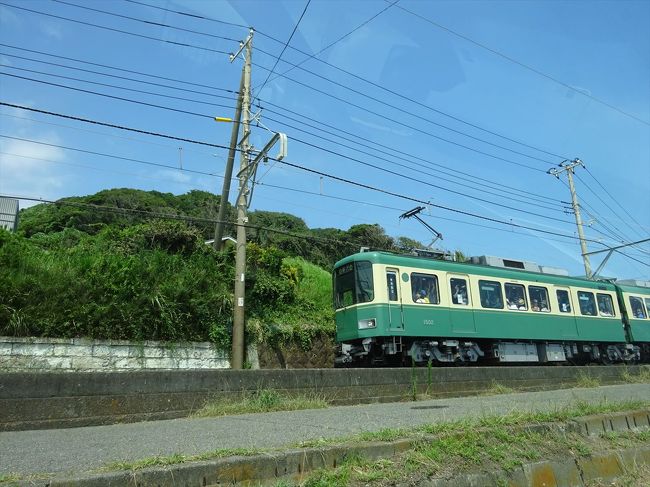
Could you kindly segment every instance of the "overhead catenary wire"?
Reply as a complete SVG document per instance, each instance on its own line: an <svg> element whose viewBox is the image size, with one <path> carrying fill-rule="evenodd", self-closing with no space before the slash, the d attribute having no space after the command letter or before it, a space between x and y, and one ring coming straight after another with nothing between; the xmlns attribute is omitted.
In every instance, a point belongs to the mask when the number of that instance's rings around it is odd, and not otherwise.
<svg viewBox="0 0 650 487"><path fill-rule="evenodd" d="M593 174L586 166L585 168L587 173L601 188L607 195L612 200L618 205L629 218L641 228L643 229L643 227L625 207L621 205L618 199L611 195L611 194L607 189ZM603 201L601 200L612 212L612 213L616 214L616 212L611 208ZM585 182L581 180L585 186L589 186ZM644 234L637 233L639 236Z"/></svg>
<svg viewBox="0 0 650 487"><path fill-rule="evenodd" d="M178 151L178 146L174 145L164 144L138 138L124 136L111 133L93 130L76 126L57 123L39 119L19 116L0 112L0 116L41 124L64 128L87 133L123 140L170 149L174 151ZM185 148L185 152L190 152L207 156L214 156L215 154L208 152L192 149Z"/></svg>
<svg viewBox="0 0 650 487"><path fill-rule="evenodd" d="M114 28L70 18L23 7L0 2L0 5L29 12L32 13L75 23L127 35L169 44L181 47L189 47L214 53L228 55L229 52L211 48L175 41L160 38L137 33Z"/></svg>
<svg viewBox="0 0 650 487"><path fill-rule="evenodd" d="M212 119L213 116L196 112L164 106L132 99L106 94L90 90L68 86L46 81L8 73L0 72L0 75L12 77L48 85L66 89L104 97L155 108L172 111L189 115ZM219 105L215 104L215 106L221 106L225 108L233 108L226 105Z"/></svg>
<svg viewBox="0 0 650 487"><path fill-rule="evenodd" d="M608 204L607 204L599 194L591 188L589 184L582 178L581 178L579 174L575 174L577 180L578 179L588 191L596 197L619 221L623 222L625 220ZM639 236L644 237L645 235L639 232L631 225L627 227Z"/></svg>
<svg viewBox="0 0 650 487"><path fill-rule="evenodd" d="M423 158L349 132L334 126L264 100L260 100L267 105L272 106L333 129L355 138L356 143L376 151L404 161L412 162L403 156L408 156L432 166L445 168L450 170L446 174L453 178L467 181L479 179L475 176L455 168L452 170L443 164L435 163ZM45 64L121 79L188 92L221 98L230 98L223 95L218 95L196 90L190 90L160 83L154 83L147 81L106 73L55 63L4 53L0 53L12 57ZM494 188L503 191L512 190L523 194L528 198L540 200L544 199L557 203L555 199L536 193L511 187L500 182L492 181L481 178L481 184L486 185L492 184ZM137 73L146 76L183 83L182 81L154 75L147 73L137 72L103 64L93 63L78 59L62 57L62 58L84 63L98 65L106 68ZM276 114L294 121L298 122L295 118L282 114L275 110L264 108L267 112ZM304 121L299 121L303 124L332 135L332 132L314 126ZM61 57L40 51L28 50L39 54L56 57ZM213 88L220 91L224 91L236 94L235 91L218 88ZM391 154L376 147L382 147L397 153ZM208 88L212 87L195 83L190 84ZM372 146L362 143L358 140L368 141ZM0 44L15 49L21 49L14 46ZM62 76L49 73L42 73L51 76ZM14 66L13 69L23 69ZM349 138L342 138L352 142ZM86 80L79 81L90 82Z"/></svg>
<svg viewBox="0 0 650 487"><path fill-rule="evenodd" d="M398 8L434 26L490 52L510 62L515 64L566 88L572 91L588 98L598 103L646 125L650 125L650 123L607 102L576 88L573 86L545 73L540 70L511 57L495 49L490 47L452 29L430 19L407 8L402 5L397 5ZM388 2L391 0L384 0Z"/></svg>
<svg viewBox="0 0 650 487"><path fill-rule="evenodd" d="M137 74L142 76L170 81L187 85L194 86L216 90L238 95L238 91L209 85L192 82L188 81L144 72L90 61L77 58L69 57L47 52L16 46L9 44L0 43L0 46L41 55L95 66L133 74ZM84 71L82 68L74 68L69 66L46 62L28 58L23 58L33 61L56 65L62 67ZM118 77L117 75L102 73L107 76ZM16 57L21 57L19 56L3 53L6 55ZM99 71L95 74L102 74Z"/></svg>
<svg viewBox="0 0 650 487"><path fill-rule="evenodd" d="M595 218L598 223L606 230L609 235L619 242L623 242L632 240L628 236L624 236L619 232L610 227L611 223L601 216L598 215L598 212L593 209L588 203L584 196L581 196L581 203L579 203L580 208L588 210L591 214L592 218ZM568 183L562 179L558 178L558 179L566 188L570 190L570 187ZM607 226L604 222L608 222ZM570 202L565 204L570 205Z"/></svg>
<svg viewBox="0 0 650 487"><path fill-rule="evenodd" d="M153 26L167 28L200 35L205 35L214 38L234 42L239 42L239 39L213 34L204 33L196 30L188 29L159 22L151 21L113 12L111 12L95 8L84 5L80 5L62 0L50 0L53 2L70 6L98 13L102 13L108 15L147 24Z"/></svg>
<svg viewBox="0 0 650 487"><path fill-rule="evenodd" d="M389 88L337 66L325 60L316 57L322 52L328 49L365 25L394 5L398 2L394 0L386 0L391 4L373 16L366 21L315 54L311 54L293 46L289 46L289 48L308 57L298 64L298 66L309 60L313 59L338 71L348 75L395 96L423 108L473 128L503 139L548 155L560 159L568 159L568 157L557 154L521 141L517 140L467 121L461 118L430 106L425 103L421 100L416 100ZM157 5L153 5L133 0L124 0L133 3L181 15L193 15L187 12L169 9ZM284 42L263 31L256 29L256 33L272 40L280 44ZM206 16L194 16L204 20L219 23L225 23L221 20ZM285 74L297 67L297 65L284 72Z"/></svg>
<svg viewBox="0 0 650 487"><path fill-rule="evenodd" d="M307 0L304 8L289 37L284 46L281 52L278 56L274 65L268 74L265 80L262 84L258 91L258 94L262 92L271 75L272 75L287 47L290 43L302 20L312 0Z"/></svg>
<svg viewBox="0 0 650 487"><path fill-rule="evenodd" d="M300 169L300 170L325 177L354 186L421 204L472 217L505 225L551 235L558 236L574 240L579 240L576 236L551 231L490 217L451 207L432 203L427 201L369 185L330 174L287 161L269 157L269 160L274 160L284 165ZM94 120L81 117L44 110L6 102L0 100L0 106L6 106L84 122L133 132L206 146L225 149L229 148L223 145L157 132L129 127L122 125ZM598 240L589 239L587 241L603 245Z"/></svg>
<svg viewBox="0 0 650 487"><path fill-rule="evenodd" d="M237 95L236 92L229 90L223 90L233 94L231 95L218 95L218 94L184 88L181 88L166 84L149 81L139 80L135 78L128 77L81 68L77 67L69 66L59 63L55 63L26 57L9 54L1 51L0 55L28 61L78 71L134 82L143 83L148 85L160 87L191 93L209 96L217 98L233 100L235 98L232 95ZM37 71L25 68L21 68L17 66L2 64L3 67L19 70L24 70L52 76L63 77L63 75ZM218 87L212 89L221 90ZM90 82L86 80L79 80L81 81ZM75 80L75 78L67 78Z"/></svg>
<svg viewBox="0 0 650 487"><path fill-rule="evenodd" d="M282 76L286 79L319 93L378 116L441 141L499 160L542 172L542 170L492 154L471 147L434 134L377 113L327 92L316 88L309 84L300 82L287 76ZM330 79L301 67L301 70L323 79L355 94L385 105L393 109L406 113L419 119L469 138L528 158L535 159L553 166L554 162L544 160L471 135L407 111L378 98L371 96ZM0 3L0 5L5 5L48 16L52 16L65 20L70 20L92 26L103 27L98 25L67 18L21 7ZM185 47L195 48L225 54L229 53L187 43L180 43ZM141 37L166 42L173 42L147 36L136 34ZM267 67L252 62L252 65L268 71ZM274 57L274 56L258 47L256 51ZM107 28L109 30L126 33L118 29ZM87 7L71 4L79 8L89 8ZM141 22L148 23L148 21L141 19L136 19ZM173 25L168 27L175 28Z"/></svg>
<svg viewBox="0 0 650 487"><path fill-rule="evenodd" d="M144 6L149 7L157 8L161 10L189 17L206 20L210 20L226 25L248 29L250 26L221 20L211 19L202 15L194 14L187 12L180 11L159 6L150 5L146 3L133 0L123 0L123 1Z"/></svg>
<svg viewBox="0 0 650 487"><path fill-rule="evenodd" d="M152 107L164 109L205 118L213 118L208 114L203 114L187 110L182 110L132 99L99 93L99 92L72 87L21 76L0 72L0 75L6 75L46 84L73 90L139 104ZM411 177L398 172L387 169L340 153L297 138L293 136L293 140L303 144L358 163L375 169L384 172L419 183L422 183L421 179ZM430 183L423 183L431 186L446 191L464 196L468 198L494 205L514 211L564 223L571 224L568 221L515 207L498 203L479 197L460 192L454 190Z"/></svg>
<svg viewBox="0 0 650 487"><path fill-rule="evenodd" d="M74 163L38 157L0 151L0 155L23 158L60 165L81 168L111 174L121 175L156 181L160 181L176 185L186 186L193 189L198 185L203 186L206 190L211 188L206 185L196 181L191 182L159 177L154 177L143 174L133 173L135 172L118 171L84 164ZM182 172L183 171L176 166L169 166L169 169ZM211 175L211 176L223 179L223 176L217 175Z"/></svg>
<svg viewBox="0 0 650 487"><path fill-rule="evenodd" d="M188 173L197 174L213 177L224 177L213 173L185 168L180 168L175 165L168 165L156 162L122 156L68 146L19 137L9 136L4 134L0 134L1 138L31 143L45 146L58 148L73 151L91 155L105 157L130 162L180 171Z"/></svg>

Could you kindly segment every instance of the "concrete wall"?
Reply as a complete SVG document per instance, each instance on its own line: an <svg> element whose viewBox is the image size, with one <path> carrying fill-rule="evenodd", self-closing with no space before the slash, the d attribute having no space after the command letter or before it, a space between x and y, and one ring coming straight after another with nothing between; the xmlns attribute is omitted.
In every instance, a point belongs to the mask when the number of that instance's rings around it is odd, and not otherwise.
<svg viewBox="0 0 650 487"><path fill-rule="evenodd" d="M28 370L49 371L118 371L152 369L218 369L229 368L229 358L225 353L217 349L210 343L165 344L161 342L149 341L138 343L128 341L108 340L34 338L0 337L0 371L24 371Z"/></svg>
<svg viewBox="0 0 650 487"><path fill-rule="evenodd" d="M485 392L496 383L518 390L556 389L575 386L587 375L602 384L620 383L626 380L625 374L640 374L648 366L618 367L529 367L478 367L418 369L305 369L283 370L190 370L66 373L58 372L0 372L0 430L56 428L183 417L202 407L208 400L231 398L265 389L271 389L291 394L318 394L335 404L406 400L412 398L414 391L433 397L468 396Z"/></svg>

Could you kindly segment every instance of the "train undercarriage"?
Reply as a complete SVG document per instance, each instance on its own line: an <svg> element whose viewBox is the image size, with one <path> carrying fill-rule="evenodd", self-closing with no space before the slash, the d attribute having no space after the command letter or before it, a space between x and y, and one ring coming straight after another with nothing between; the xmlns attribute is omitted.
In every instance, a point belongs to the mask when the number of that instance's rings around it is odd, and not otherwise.
<svg viewBox="0 0 650 487"><path fill-rule="evenodd" d="M454 338L375 337L339 344L335 365L340 367L351 366L384 366L425 365L430 362L434 365L541 364L563 364L582 365L593 363L608 365L619 363L632 364L649 361L650 357L650 345L639 346L626 343L599 343L564 341L529 341L483 340L471 341Z"/></svg>

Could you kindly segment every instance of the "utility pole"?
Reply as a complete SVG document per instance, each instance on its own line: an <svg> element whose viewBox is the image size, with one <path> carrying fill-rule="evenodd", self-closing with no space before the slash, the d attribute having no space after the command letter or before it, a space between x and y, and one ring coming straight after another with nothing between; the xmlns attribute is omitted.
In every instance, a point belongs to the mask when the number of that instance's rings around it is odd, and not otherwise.
<svg viewBox="0 0 650 487"><path fill-rule="evenodd" d="M238 52L230 57L231 63L245 48L245 61L240 88L240 98L241 102L240 113L243 132L238 144L240 149L240 169L237 175L239 179L239 192L236 200L237 216L235 275L232 348L231 359L231 369L243 369L245 349L244 333L245 329L245 298L246 246L247 242L246 227L248 221L247 212L252 194L248 187L249 182L252 178L254 188L257 169L259 162L267 160L269 150L278 142L280 146L280 153L276 156L275 161L280 161L287 155L287 136L283 133L275 133L260 152L255 150L250 142L251 104L251 68L253 29L251 29L247 40L241 44ZM231 151L228 159L234 158L234 150L231 140ZM259 118L261 111L253 117L260 126ZM233 136L236 141L237 130L233 129ZM256 154L255 158L251 161L251 154Z"/></svg>
<svg viewBox="0 0 650 487"><path fill-rule="evenodd" d="M234 300L231 364L231 369L242 369L244 360L244 348L245 308L244 304L245 294L246 250L247 239L245 226L248 222L247 213L247 176L249 160L249 155L251 147L249 142L250 130L250 101L252 42L254 32L252 28L247 39L237 54L231 57L231 62L245 47L245 61L243 75L242 108L242 116L243 134L240 140L240 173L239 192L236 204L237 208L236 250Z"/></svg>
<svg viewBox="0 0 650 487"><path fill-rule="evenodd" d="M224 177L223 185L219 209L215 229L213 247L216 251L220 249L224 231L224 225L226 209L228 204L229 194L235 155L240 124L242 108L242 104L244 88L245 72L246 65L243 65L240 82L238 99L231 134L230 147ZM222 119L216 116L215 121L229 121L229 119Z"/></svg>
<svg viewBox="0 0 650 487"><path fill-rule="evenodd" d="M553 168L546 172L554 176L559 179L560 172L566 171L572 198L572 206L575 217L584 265L586 277L591 279L592 275L590 262L583 230L583 225L573 179L574 169L576 166L580 166L584 167L584 163L579 159L577 158L572 161L564 161L558 165L562 169Z"/></svg>

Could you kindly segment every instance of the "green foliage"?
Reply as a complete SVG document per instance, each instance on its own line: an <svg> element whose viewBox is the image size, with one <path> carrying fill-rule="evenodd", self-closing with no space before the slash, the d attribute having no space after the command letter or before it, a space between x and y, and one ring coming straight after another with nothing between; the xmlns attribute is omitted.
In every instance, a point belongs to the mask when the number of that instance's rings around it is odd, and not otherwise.
<svg viewBox="0 0 650 487"><path fill-rule="evenodd" d="M214 234L214 222L200 220L215 220L219 207L219 197L205 191L192 191L178 196L168 193L121 188L101 191L93 195L61 199L57 204L34 206L21 211L18 235L0 231L0 333L22 336L78 337L143 340L209 340L229 350L232 322L234 267L234 251L215 252L203 243ZM384 250L402 250L423 245L404 236L394 240L378 225L355 225L347 231L333 228L309 229L302 219L286 213L255 211L250 214L251 224L287 233L255 229L248 229L246 305L248 340L280 346L296 344L307 350L315 338L335 334L334 315L331 304L331 270L337 261L364 246ZM197 224L179 220L147 217L146 213L197 218ZM226 219L234 222L234 209L226 204ZM234 233L234 225L226 225L226 235ZM306 236L297 239L286 232Z"/></svg>

